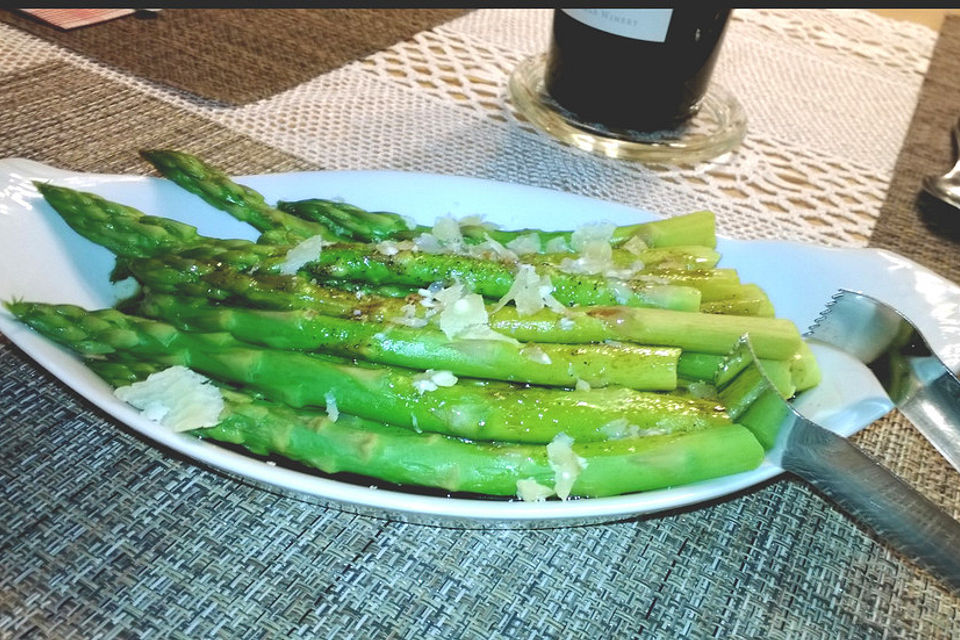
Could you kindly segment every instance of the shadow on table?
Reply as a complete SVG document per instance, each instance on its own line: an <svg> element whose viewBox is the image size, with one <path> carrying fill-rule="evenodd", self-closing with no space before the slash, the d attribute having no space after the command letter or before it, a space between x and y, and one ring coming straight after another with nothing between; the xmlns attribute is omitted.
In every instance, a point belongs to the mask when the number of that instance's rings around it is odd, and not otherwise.
<svg viewBox="0 0 960 640"><path fill-rule="evenodd" d="M922 191L917 198L917 209L919 213L919 219L929 233L945 240L960 244L960 208L952 206Z"/></svg>

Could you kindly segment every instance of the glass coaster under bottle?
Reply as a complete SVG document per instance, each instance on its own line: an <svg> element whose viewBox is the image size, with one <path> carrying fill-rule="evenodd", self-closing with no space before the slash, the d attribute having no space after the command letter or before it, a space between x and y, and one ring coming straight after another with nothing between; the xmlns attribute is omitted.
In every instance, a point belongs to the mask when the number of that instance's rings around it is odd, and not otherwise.
<svg viewBox="0 0 960 640"><path fill-rule="evenodd" d="M581 149L611 157L649 163L688 164L713 158L737 148L746 133L746 116L741 105L729 90L709 80L730 11L697 8L693 9L617 10L604 9L556 10L550 52L525 59L514 71L509 82L510 95L518 115L561 141Z"/></svg>

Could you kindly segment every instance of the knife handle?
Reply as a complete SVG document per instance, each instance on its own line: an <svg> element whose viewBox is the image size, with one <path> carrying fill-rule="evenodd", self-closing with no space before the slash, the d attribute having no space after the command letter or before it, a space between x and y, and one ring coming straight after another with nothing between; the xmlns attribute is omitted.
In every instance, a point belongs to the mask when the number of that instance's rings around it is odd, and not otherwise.
<svg viewBox="0 0 960 640"><path fill-rule="evenodd" d="M894 398L899 410L933 445L955 469L960 470L960 384L954 374L936 359L940 375L932 380L923 380L912 371L909 380L909 393L904 393L902 398Z"/></svg>
<svg viewBox="0 0 960 640"><path fill-rule="evenodd" d="M938 507L843 438L801 418L806 424L795 424L783 453L781 466L813 485L855 519L870 528L900 552L940 577L955 590L960 591L960 524Z"/></svg>

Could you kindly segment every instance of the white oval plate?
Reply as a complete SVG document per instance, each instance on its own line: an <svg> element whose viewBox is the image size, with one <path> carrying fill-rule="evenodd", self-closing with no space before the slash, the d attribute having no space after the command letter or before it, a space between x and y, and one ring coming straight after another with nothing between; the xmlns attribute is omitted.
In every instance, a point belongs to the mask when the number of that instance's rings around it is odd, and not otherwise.
<svg viewBox="0 0 960 640"><path fill-rule="evenodd" d="M724 496L765 481L782 472L769 458L755 470L686 486L614 497L538 503L438 497L400 490L375 489L273 465L163 428L113 397L111 390L72 354L16 323L5 309L0 314L0 331L58 378L112 416L152 440L223 471L336 506L369 514L434 522L537 525L603 521L683 507ZM204 235L256 239L256 231L167 181L148 177L71 173L21 158L0 159L0 300L19 298L32 301L76 304L92 309L110 306L117 300L107 277L113 265L113 254L74 233L39 196L31 181L44 180L95 193L155 215L162 215L195 225ZM757 283L767 291L779 314L806 330L839 287L861 291L900 308L924 332L934 349L956 371L960 362L960 288L907 259L889 252L869 249L838 250L787 242L720 239L721 265L738 269L743 281ZM347 171L276 174L238 178L271 201L321 197L343 200L371 210L395 211L430 225L440 215L480 215L507 228L534 227L565 230L594 220L626 224L657 218L653 214L617 204L551 190L464 177L383 171ZM810 416L846 437L885 414L891 406L877 385L850 385L849 363L828 353L820 353L825 382L797 400Z"/></svg>

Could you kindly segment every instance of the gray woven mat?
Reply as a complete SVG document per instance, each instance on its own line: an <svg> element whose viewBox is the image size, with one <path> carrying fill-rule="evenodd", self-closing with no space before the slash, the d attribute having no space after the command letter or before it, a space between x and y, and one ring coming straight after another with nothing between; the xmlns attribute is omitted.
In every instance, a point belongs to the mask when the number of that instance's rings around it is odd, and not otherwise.
<svg viewBox="0 0 960 640"><path fill-rule="evenodd" d="M700 508L617 524L553 530L452 530L365 518L287 498L242 484L149 444L84 402L0 337L0 638L148 637L493 638L694 637L819 638L947 638L960 634L960 600L946 593L923 572L900 560L800 483L785 479ZM0 78L0 154L25 156L78 170L145 172L135 150L160 143L197 151L231 171L246 173L303 168L301 162L124 87L66 65L50 64ZM859 439L927 494L956 511L960 504L953 480L936 462L920 438L893 418L866 431Z"/></svg>

